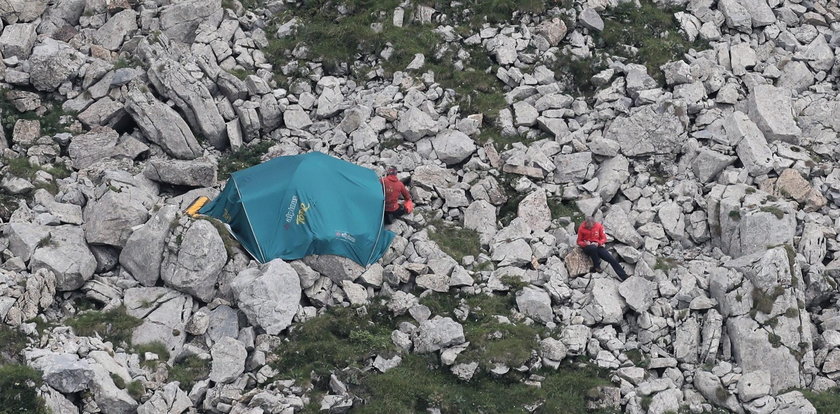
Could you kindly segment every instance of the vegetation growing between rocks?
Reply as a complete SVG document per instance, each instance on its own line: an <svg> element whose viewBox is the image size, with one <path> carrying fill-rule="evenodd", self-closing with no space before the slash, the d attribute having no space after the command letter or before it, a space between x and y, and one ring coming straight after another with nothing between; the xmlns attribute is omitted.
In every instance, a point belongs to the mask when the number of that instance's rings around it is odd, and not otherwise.
<svg viewBox="0 0 840 414"><path fill-rule="evenodd" d="M359 308L332 308L318 316L294 327L288 337L287 342L275 350L276 362L272 365L281 372L278 378L291 378L305 382L313 381L317 385L324 385L323 380L328 382L330 372L348 367L360 368L365 360L378 354L395 351L395 346L391 343L390 335L395 322L388 312L380 312L376 306L369 306L366 312Z"/></svg>
<svg viewBox="0 0 840 414"><path fill-rule="evenodd" d="M207 378L210 372L209 363L211 362L200 359L197 355L190 355L175 362L169 370L169 381L180 381L181 389L190 390L195 383Z"/></svg>
<svg viewBox="0 0 840 414"><path fill-rule="evenodd" d="M141 325L143 320L134 317L127 314L124 307L120 307L105 312L101 311L89 311L77 314L64 322L68 325L73 328L75 333L80 336L92 336L97 333L106 341L111 341L114 345L129 344L133 329Z"/></svg>
<svg viewBox="0 0 840 414"><path fill-rule="evenodd" d="M15 123L20 119L39 121L41 129L41 135L52 136L56 134L68 131L68 125L65 124L65 119L75 118L76 112L63 110L60 103L54 102L43 102L42 105L46 108L46 112L40 115L36 111L20 112L15 108L13 103L7 98L5 93L3 93L3 99L0 99L0 122L6 133L7 137L11 137Z"/></svg>
<svg viewBox="0 0 840 414"><path fill-rule="evenodd" d="M469 256L478 257L481 251L479 235L475 230L465 228L452 224L447 223L442 220L439 219L430 221L428 235L431 240L437 243L442 250L460 263L465 256Z"/></svg>
<svg viewBox="0 0 840 414"><path fill-rule="evenodd" d="M218 166L219 175L218 176L219 181L225 180L229 178L231 173L259 164L261 162L261 158L273 144L271 141L262 141L250 146L244 146L238 150L225 153L220 158Z"/></svg>
<svg viewBox="0 0 840 414"><path fill-rule="evenodd" d="M824 392L818 393L808 390L800 390L803 394L812 404L818 413L836 413L840 412L840 389L836 388Z"/></svg>
<svg viewBox="0 0 840 414"><path fill-rule="evenodd" d="M0 365L0 414L18 414L22 413L33 414L50 414L50 410L45 407L43 399L37 396L36 389L41 385L41 375L38 371L24 365L16 364L7 364L5 365Z"/></svg>
<svg viewBox="0 0 840 414"><path fill-rule="evenodd" d="M154 367L159 361L166 361L169 359L170 355L167 348L163 343L155 341L150 343L136 346L134 350L136 353L140 355L142 361L141 364L148 367ZM146 353L152 353L158 356L158 360L147 360L145 356Z"/></svg>
<svg viewBox="0 0 840 414"><path fill-rule="evenodd" d="M621 4L614 8L606 10L602 15L605 24L602 34L593 33L597 48L605 51L612 55L626 58L628 62L646 65L649 75L664 85L664 75L659 67L670 61L681 60L691 47L700 50L708 47L707 43L699 38L693 42L689 42L680 31L679 26L673 14L680 10L658 6L649 0L643 0L638 8L631 2Z"/></svg>

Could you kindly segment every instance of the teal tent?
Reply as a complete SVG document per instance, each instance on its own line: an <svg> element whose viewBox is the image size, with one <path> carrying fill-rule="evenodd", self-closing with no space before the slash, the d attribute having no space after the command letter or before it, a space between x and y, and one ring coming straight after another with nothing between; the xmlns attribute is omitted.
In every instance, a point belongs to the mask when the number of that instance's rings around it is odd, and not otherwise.
<svg viewBox="0 0 840 414"><path fill-rule="evenodd" d="M317 152L291 156L282 156L252 167L233 173L220 195L200 209L199 213L214 217L229 225L233 234L255 259L264 263L276 258L291 260L315 254L327 254L347 257L364 266L370 265L382 257L394 236L392 232L383 229L384 195L383 188L376 173L369 169Z"/></svg>

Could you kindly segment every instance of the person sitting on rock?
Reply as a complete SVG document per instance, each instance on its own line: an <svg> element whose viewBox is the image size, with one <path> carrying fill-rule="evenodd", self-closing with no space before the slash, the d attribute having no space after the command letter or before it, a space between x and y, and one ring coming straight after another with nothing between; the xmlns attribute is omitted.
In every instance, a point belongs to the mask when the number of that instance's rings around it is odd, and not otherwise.
<svg viewBox="0 0 840 414"><path fill-rule="evenodd" d="M386 177L382 178L385 195L385 205L384 216L385 224L391 225L394 220L413 211L413 203L409 192L403 182L398 179L396 167L391 166L387 168ZM399 202L400 196L405 200L402 204Z"/></svg>
<svg viewBox="0 0 840 414"><path fill-rule="evenodd" d="M577 243L592 260L594 266L589 270L592 273L601 271L600 264L602 259L608 262L621 280L625 280L628 276L617 260L608 252L604 246L607 240L606 234L603 225L595 221L593 217L588 216L579 227L577 235Z"/></svg>

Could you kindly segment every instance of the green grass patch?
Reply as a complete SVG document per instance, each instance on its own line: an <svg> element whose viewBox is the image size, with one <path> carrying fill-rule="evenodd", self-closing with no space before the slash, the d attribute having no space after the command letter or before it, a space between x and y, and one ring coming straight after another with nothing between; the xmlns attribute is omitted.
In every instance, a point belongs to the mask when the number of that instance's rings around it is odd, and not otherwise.
<svg viewBox="0 0 840 414"><path fill-rule="evenodd" d="M732 219L736 221L740 221L741 217L740 211L736 210L731 210L728 214L728 216Z"/></svg>
<svg viewBox="0 0 840 414"><path fill-rule="evenodd" d="M561 54L549 67L555 72L555 77L565 85L566 90L573 92L577 95L589 97L593 95L598 88L592 81L592 77L608 67L603 53L596 50L592 56L587 58L580 58L570 55Z"/></svg>
<svg viewBox="0 0 840 414"><path fill-rule="evenodd" d="M759 211L766 212L773 214L776 218L780 220L783 219L785 214L784 211L779 208L775 206L762 206Z"/></svg>
<svg viewBox="0 0 840 414"><path fill-rule="evenodd" d="M254 74L249 71L244 69L232 69L227 71L229 73L233 75L239 79L244 81L248 76Z"/></svg>
<svg viewBox="0 0 840 414"><path fill-rule="evenodd" d="M699 50L708 48L708 43L699 38L693 42L689 42L679 31L679 25L673 15L678 9L661 7L648 0L642 0L639 9L632 3L624 3L601 14L605 24L603 32L593 34L597 49L602 49L613 55L624 57L630 62L645 65L652 77L664 85L664 73L658 68L666 62L684 59L683 55L691 48ZM627 49L625 45L635 48L635 50Z"/></svg>
<svg viewBox="0 0 840 414"><path fill-rule="evenodd" d="M41 375L38 371L24 365L15 364L0 365L0 414L19 414L23 413L32 414L48 414L51 412L45 406L43 400L37 396L36 389L41 385Z"/></svg>
<svg viewBox="0 0 840 414"><path fill-rule="evenodd" d="M353 308L334 308L297 326L288 336L288 342L281 345L275 352L278 358L274 366L280 373L278 377L285 379L290 378L305 382L310 381L312 371L318 377L328 380L330 372L347 367L361 368L367 359L381 353L392 352L396 349L389 338L396 324L388 312L381 312L376 306L370 306L366 315Z"/></svg>
<svg viewBox="0 0 840 414"><path fill-rule="evenodd" d="M266 153L273 144L271 141L260 141L259 143L249 146L244 146L238 150L227 153L222 156L219 161L219 181L228 179L231 173L259 164L261 162L260 157Z"/></svg>
<svg viewBox="0 0 840 414"><path fill-rule="evenodd" d="M532 404L542 404L537 412L575 414L606 412L602 411L591 411L586 408L587 395L592 388L609 384L605 374L592 368L566 364L556 371L539 371L545 378L540 388L529 386L515 380L491 378L483 375L467 383L459 380L440 366L434 355L407 355L400 366L381 374L372 373L362 379L361 384L353 389L367 403L354 409L354 413L413 413L424 412L429 408L437 408L446 413L528 413L524 406Z"/></svg>
<svg viewBox="0 0 840 414"><path fill-rule="evenodd" d="M170 355L166 346L162 343L157 341L146 344L135 346L135 353L139 354L141 358L141 364L148 367L154 367L161 361L165 362L169 359ZM144 354L148 352L158 355L158 360L146 360Z"/></svg>
<svg viewBox="0 0 840 414"><path fill-rule="evenodd" d="M569 217L573 223L581 223L585 219L584 215L572 200L565 201L557 197L552 197L547 200L548 207L551 212L552 219L558 219L562 217Z"/></svg>
<svg viewBox="0 0 840 414"><path fill-rule="evenodd" d="M142 320L134 317L127 314L124 307L120 307L106 312L98 311L89 311L77 314L64 322L69 326L72 327L77 335L84 336L92 336L97 333L106 341L111 341L114 345L127 344L130 342L131 334L134 329L142 324Z"/></svg>
<svg viewBox="0 0 840 414"><path fill-rule="evenodd" d="M477 137L476 141L481 144L492 143L496 151L500 153L508 149L515 143L521 143L528 146L530 142L526 137L519 135L503 135L500 128L492 125L492 127L484 128Z"/></svg>
<svg viewBox="0 0 840 414"><path fill-rule="evenodd" d="M110 372L110 376L116 387L120 389L125 389L126 385L125 380L120 376L116 374Z"/></svg>
<svg viewBox="0 0 840 414"><path fill-rule="evenodd" d="M46 135L51 136L59 133L68 131L67 126L62 121L62 117L69 116L75 116L77 112L67 111L63 110L60 103L56 102L45 102L42 104L47 110L43 115L39 115L34 111L30 111L22 113L18 111L10 100L5 98L5 93L2 94L4 99L0 99L0 124L4 129L7 136L11 137L15 122L20 119L31 120L39 120L41 129L41 135Z"/></svg>
<svg viewBox="0 0 840 414"><path fill-rule="evenodd" d="M810 390L800 390L808 401L811 403L819 414L826 413L836 413L840 412L840 388L833 388L833 389L823 392L818 393Z"/></svg>
<svg viewBox="0 0 840 414"><path fill-rule="evenodd" d="M430 228L428 233L431 240L437 243L442 250L460 263L465 256L469 256L478 257L481 251L479 234L474 230L465 228L447 223L441 220L434 220L429 224L435 228Z"/></svg>
<svg viewBox="0 0 840 414"><path fill-rule="evenodd" d="M210 360L205 361L194 355L190 355L180 360L175 362L169 370L169 374L168 381L179 381L181 389L188 391L199 381L206 379L209 375L210 371Z"/></svg>
<svg viewBox="0 0 840 414"><path fill-rule="evenodd" d="M126 385L126 390L129 395L136 400L139 400L145 393L145 388L140 381L132 381Z"/></svg>
<svg viewBox="0 0 840 414"><path fill-rule="evenodd" d="M27 339L26 335L19 331L4 324L0 323L0 364L19 362L22 362L21 356L21 352L27 345Z"/></svg>
<svg viewBox="0 0 840 414"><path fill-rule="evenodd" d="M31 180L40 169L38 166L32 165L27 157L18 157L16 158L5 158L4 160L7 165L9 173L17 177Z"/></svg>

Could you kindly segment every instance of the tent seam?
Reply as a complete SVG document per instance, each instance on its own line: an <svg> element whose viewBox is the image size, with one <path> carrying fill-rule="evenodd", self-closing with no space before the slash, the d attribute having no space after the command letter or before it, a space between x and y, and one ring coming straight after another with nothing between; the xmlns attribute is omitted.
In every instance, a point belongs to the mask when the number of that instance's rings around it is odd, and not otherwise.
<svg viewBox="0 0 840 414"><path fill-rule="evenodd" d="M249 216L247 207L244 200L241 195L237 180L233 177L232 177L234 184L236 190L243 207L243 212L244 210L246 216L246 220L253 236L258 249L261 256L261 262L265 263L266 258L257 236L253 228L252 223Z"/></svg>

